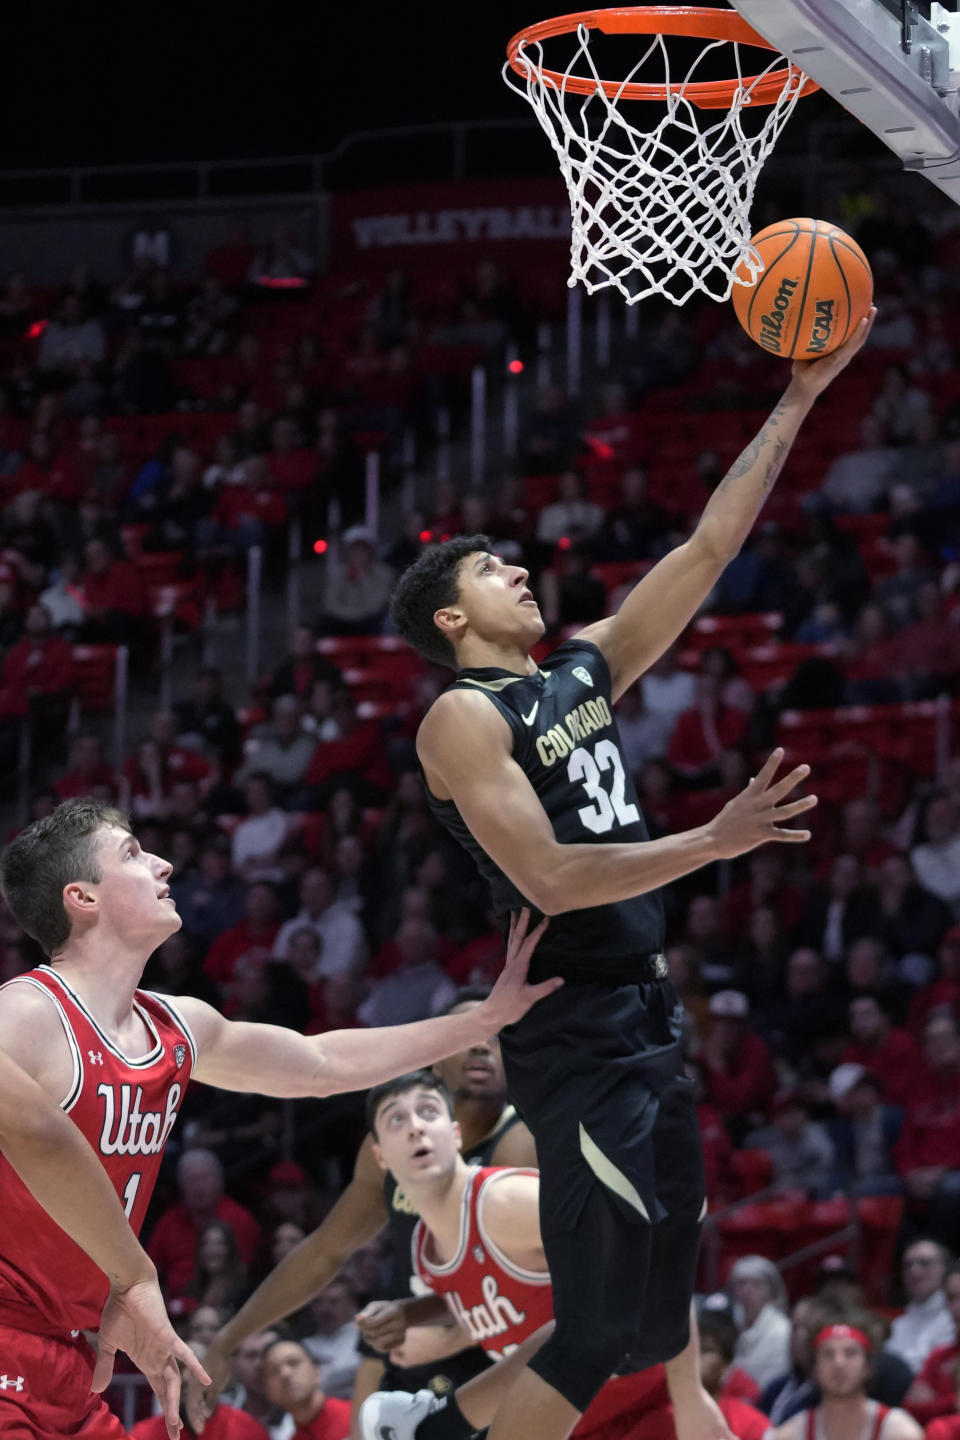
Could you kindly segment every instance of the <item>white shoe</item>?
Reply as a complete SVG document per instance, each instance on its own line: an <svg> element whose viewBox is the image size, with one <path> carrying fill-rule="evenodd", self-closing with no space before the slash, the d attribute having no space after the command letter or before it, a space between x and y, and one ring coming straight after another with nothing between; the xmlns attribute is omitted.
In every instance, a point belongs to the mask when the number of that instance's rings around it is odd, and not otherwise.
<svg viewBox="0 0 960 1440"><path fill-rule="evenodd" d="M364 1440L415 1440L417 1427L426 1416L443 1407L444 1400L425 1388L413 1394L402 1391L374 1392L364 1402L359 1413L359 1424Z"/></svg>

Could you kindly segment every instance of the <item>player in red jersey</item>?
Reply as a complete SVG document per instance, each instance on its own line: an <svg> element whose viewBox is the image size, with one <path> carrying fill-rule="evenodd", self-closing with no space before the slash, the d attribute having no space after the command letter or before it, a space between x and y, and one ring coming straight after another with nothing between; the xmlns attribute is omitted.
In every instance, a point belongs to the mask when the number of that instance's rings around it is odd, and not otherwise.
<svg viewBox="0 0 960 1440"><path fill-rule="evenodd" d="M146 1376L161 1405L168 1435L175 1438L181 1428L178 1413L180 1382L178 1359L200 1380L207 1373L170 1325L153 1265L124 1218L121 1204L102 1166L80 1132L32 1079L0 1050L0 1151L43 1209L99 1267L110 1281L110 1296L100 1321L100 1338L94 1388L101 1392L110 1381L115 1350L122 1349Z"/></svg>
<svg viewBox="0 0 960 1440"><path fill-rule="evenodd" d="M464 1048L523 1014L546 987L526 985L526 968L540 929L526 937L526 916L520 920L503 972L487 1003L470 1012L383 1030L336 1032L309 1038L278 1026L230 1022L202 1001L183 996L174 1001L136 989L148 956L182 923L168 892L169 862L141 850L123 813L89 799L70 800L23 831L0 856L0 884L13 915L52 960L0 988L0 1045L66 1112L95 1148L135 1232L143 1220L161 1159L191 1074L214 1086L291 1098L365 1088L418 1063L431 1062ZM9 1383L0 1385L0 1432L6 1440L114 1440L126 1432L91 1388L95 1355L80 1331L96 1329L109 1283L81 1250L63 1237L8 1164L0 1160L0 1349Z"/></svg>
<svg viewBox="0 0 960 1440"><path fill-rule="evenodd" d="M454 1400L423 1391L414 1396L398 1392L380 1392L368 1398L359 1416L364 1440L431 1440L433 1425L441 1434L453 1403L473 1431L488 1426L511 1382L551 1330L553 1296L540 1234L538 1174L532 1170L468 1167L460 1155L460 1138L448 1093L436 1077L422 1070L375 1088L368 1097L368 1118L379 1163L392 1174L421 1217L412 1240L413 1266L425 1294L405 1301L373 1302L357 1318L367 1342L387 1352L402 1343L408 1324L462 1322L479 1344L503 1362L458 1389ZM703 1434L704 1417L714 1420L717 1434L726 1434L722 1418L700 1384L698 1347L692 1340L684 1352L666 1365L610 1379L580 1419L574 1432L578 1439L620 1440L642 1423L645 1440L676 1440L669 1400L674 1402L678 1434Z"/></svg>
<svg viewBox="0 0 960 1440"><path fill-rule="evenodd" d="M851 1311L851 1323L827 1325L814 1338L814 1377L823 1396L820 1405L799 1412L772 1432L773 1440L922 1440L922 1429L904 1410L885 1406L867 1397L866 1387L870 1372L872 1345L869 1335L869 1316L864 1316L860 1324L855 1312Z"/></svg>

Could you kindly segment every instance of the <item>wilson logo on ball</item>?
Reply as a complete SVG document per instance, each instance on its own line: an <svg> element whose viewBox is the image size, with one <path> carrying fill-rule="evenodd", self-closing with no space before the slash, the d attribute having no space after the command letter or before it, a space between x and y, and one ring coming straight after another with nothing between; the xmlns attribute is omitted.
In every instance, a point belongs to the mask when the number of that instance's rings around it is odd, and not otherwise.
<svg viewBox="0 0 960 1440"><path fill-rule="evenodd" d="M768 313L761 316L758 342L763 348L779 353L781 349L781 336L793 295L799 284L798 280L784 278Z"/></svg>

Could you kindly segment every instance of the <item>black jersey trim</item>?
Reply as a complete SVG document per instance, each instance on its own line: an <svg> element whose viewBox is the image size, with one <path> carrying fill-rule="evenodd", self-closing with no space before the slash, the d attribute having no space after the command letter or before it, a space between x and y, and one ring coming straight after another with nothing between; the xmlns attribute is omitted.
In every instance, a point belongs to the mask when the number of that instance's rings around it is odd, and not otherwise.
<svg viewBox="0 0 960 1440"><path fill-rule="evenodd" d="M68 983L49 966L41 965L38 970L55 981L77 1007L93 1028L111 1053L131 1069L144 1069L154 1064L164 1054L164 1047L152 1018L134 998L131 1006L145 1024L149 1035L153 1037L153 1046L145 1056L134 1059L126 1055L105 1033L86 1005Z"/></svg>

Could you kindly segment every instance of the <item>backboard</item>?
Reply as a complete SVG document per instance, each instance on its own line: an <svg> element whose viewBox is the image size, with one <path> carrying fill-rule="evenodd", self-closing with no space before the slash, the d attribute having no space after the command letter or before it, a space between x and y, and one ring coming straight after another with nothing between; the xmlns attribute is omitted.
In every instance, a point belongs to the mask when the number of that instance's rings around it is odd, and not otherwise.
<svg viewBox="0 0 960 1440"><path fill-rule="evenodd" d="M917 0L730 0L730 4L767 40L783 52L899 156L907 169L918 171L960 204L960 16L934 0L929 5L929 20Z"/></svg>

